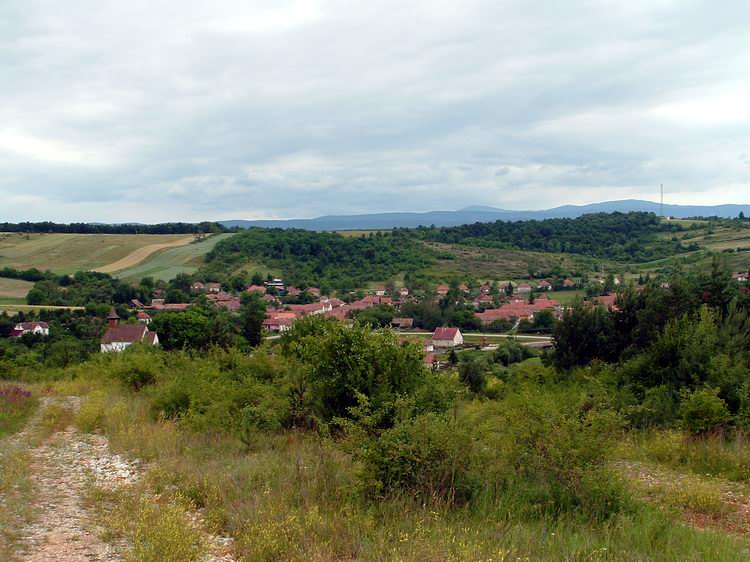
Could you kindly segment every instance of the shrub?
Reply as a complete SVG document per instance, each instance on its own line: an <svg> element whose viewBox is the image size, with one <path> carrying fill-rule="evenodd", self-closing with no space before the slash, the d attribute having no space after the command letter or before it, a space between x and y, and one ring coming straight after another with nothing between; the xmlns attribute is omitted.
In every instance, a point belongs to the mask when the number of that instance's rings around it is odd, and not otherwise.
<svg viewBox="0 0 750 562"><path fill-rule="evenodd" d="M704 388L691 392L685 391L681 392L682 400L679 412L682 425L686 429L694 433L702 433L716 429L727 423L731 417L724 401L718 397L719 389Z"/></svg>

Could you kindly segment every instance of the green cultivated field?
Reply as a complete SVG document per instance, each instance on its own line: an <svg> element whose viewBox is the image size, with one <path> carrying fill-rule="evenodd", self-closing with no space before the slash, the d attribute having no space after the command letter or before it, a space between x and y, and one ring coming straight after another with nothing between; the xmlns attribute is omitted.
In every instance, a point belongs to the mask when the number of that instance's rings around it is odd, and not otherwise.
<svg viewBox="0 0 750 562"><path fill-rule="evenodd" d="M174 248L157 251L136 266L114 273L114 276L124 280L135 280L146 276L150 276L158 280L169 280L173 278L180 272L193 273L203 264L205 255L220 241L234 235L230 233L215 235L204 241Z"/></svg>
<svg viewBox="0 0 750 562"><path fill-rule="evenodd" d="M0 268L8 266L23 270L34 267L43 270L50 270L56 273L71 274L81 270L91 270L117 261L124 258L140 248L154 244L169 243L186 238L186 234L166 235L132 234L46 234L0 233Z"/></svg>

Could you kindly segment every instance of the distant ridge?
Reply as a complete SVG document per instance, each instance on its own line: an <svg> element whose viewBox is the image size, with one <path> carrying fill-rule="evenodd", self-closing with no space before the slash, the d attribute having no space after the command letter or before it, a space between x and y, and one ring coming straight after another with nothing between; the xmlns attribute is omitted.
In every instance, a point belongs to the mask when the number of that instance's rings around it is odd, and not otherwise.
<svg viewBox="0 0 750 562"><path fill-rule="evenodd" d="M567 205L545 210L530 211L501 209L487 206L473 205L454 211L400 212L353 215L330 215L309 219L271 220L227 220L218 222L227 227L238 227L295 228L319 231L385 229L403 227L434 226L451 226L500 220L510 221L555 218L574 218L588 213L603 212L632 212L637 211L659 213L659 203L642 200L620 200L588 204L580 206ZM698 206L664 205L664 215L679 218L701 216L716 216L728 218L737 217L742 210L746 216L750 216L750 204L728 204L713 206Z"/></svg>

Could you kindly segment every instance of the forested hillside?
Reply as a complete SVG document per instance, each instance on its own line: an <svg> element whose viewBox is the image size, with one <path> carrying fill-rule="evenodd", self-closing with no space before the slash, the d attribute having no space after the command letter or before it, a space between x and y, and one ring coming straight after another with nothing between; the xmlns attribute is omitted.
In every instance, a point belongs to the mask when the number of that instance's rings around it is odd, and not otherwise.
<svg viewBox="0 0 750 562"><path fill-rule="evenodd" d="M223 279L240 269L250 258L281 269L287 283L304 286L311 285L327 286L340 291L358 289L371 281L389 278L401 272L417 270L431 263L432 259L429 251L412 235L406 232L380 233L359 237L345 237L338 234L313 232L301 230L261 229L253 228L218 243L212 252L207 255L208 265L201 271L205 276Z"/></svg>
<svg viewBox="0 0 750 562"><path fill-rule="evenodd" d="M663 222L655 215L650 213L594 213L571 219L554 219L511 222L501 221L440 228L419 228L413 231L420 238L431 241L506 249L515 249L562 253L570 253L627 262L647 261L666 257L697 248L684 246L677 240L657 240L660 233L678 232L684 229L678 224Z"/></svg>

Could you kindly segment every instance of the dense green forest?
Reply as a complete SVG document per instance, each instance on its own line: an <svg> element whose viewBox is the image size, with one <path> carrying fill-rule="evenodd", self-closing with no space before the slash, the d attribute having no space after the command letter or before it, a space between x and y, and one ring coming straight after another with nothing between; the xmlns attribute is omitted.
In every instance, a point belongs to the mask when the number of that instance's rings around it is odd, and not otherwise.
<svg viewBox="0 0 750 562"><path fill-rule="evenodd" d="M428 251L412 236L406 232L381 233L358 237L347 237L332 233L324 233L293 229L268 229L252 228L220 242L207 256L207 264L199 274L205 277L227 280L250 259L281 269L286 282L293 285L326 287L341 291L348 291L366 286L368 282L390 278L401 272L418 270L430 264L433 259Z"/></svg>
<svg viewBox="0 0 750 562"><path fill-rule="evenodd" d="M656 240L660 233L679 232L683 229L679 224L662 222L655 214L635 212L625 214L616 212L588 214L574 219L554 219L519 221L515 222L498 221L489 223L478 223L453 227L421 227L412 231L421 239L445 243L461 244L506 249L516 249L560 253L571 253L626 262L655 260L698 248L694 247L685 247L677 240Z"/></svg>
<svg viewBox="0 0 750 562"><path fill-rule="evenodd" d="M45 221L43 222L0 223L0 232L45 233L103 234L184 234L226 232L234 230L226 227L219 223L206 221L198 223L186 223L182 222L153 224L111 224L89 223L74 223L64 224Z"/></svg>

